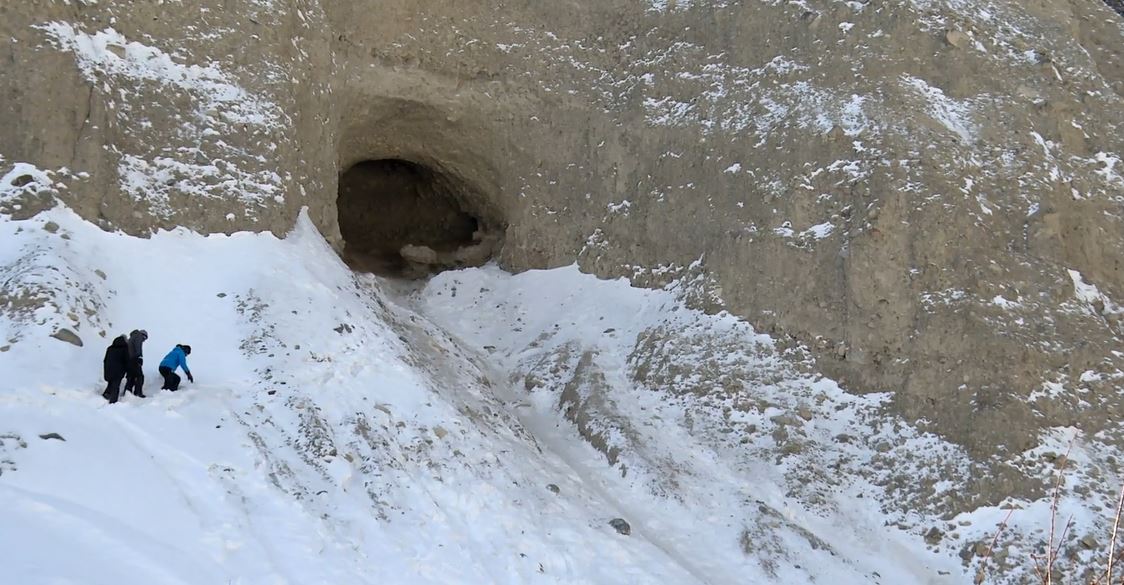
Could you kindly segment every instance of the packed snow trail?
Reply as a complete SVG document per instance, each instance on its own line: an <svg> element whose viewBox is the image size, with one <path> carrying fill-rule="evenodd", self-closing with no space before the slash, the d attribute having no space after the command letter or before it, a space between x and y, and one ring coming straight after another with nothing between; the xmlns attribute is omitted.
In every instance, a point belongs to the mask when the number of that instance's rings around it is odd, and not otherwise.
<svg viewBox="0 0 1124 585"><path fill-rule="evenodd" d="M513 277L493 268L443 274L407 299L374 277L352 275L305 217L285 240L261 233L205 237L178 230L143 239L106 233L61 207L26 221L0 220L0 283L30 301L0 318L0 501L0 566L14 583L209 584L515 583L664 584L836 581L850 583L939 582L938 567L956 576L956 566L915 546L907 534L884 528L874 509L857 518L807 514L783 489L785 469L763 460L754 467L689 433L679 420L691 406L651 390L631 389L624 348L637 340L604 334L593 314L611 315L619 331L653 324L653 315L697 315L669 308L672 297L586 277L572 268ZM617 394L602 406L606 419L591 421L624 447L614 467L559 412L560 383L526 391L526 360L550 360L560 341L597 348L593 363ZM112 407L101 400L101 357L111 337L135 328L147 328L145 400L128 396ZM155 365L176 342L193 345L189 364L198 381L176 393L162 392ZM559 310L590 313L558 332ZM48 336L64 327L83 340L81 348ZM608 523L623 516L635 529L622 537ZM556 361L555 374L564 375L577 359ZM618 421L630 422L629 434L613 435Z"/></svg>

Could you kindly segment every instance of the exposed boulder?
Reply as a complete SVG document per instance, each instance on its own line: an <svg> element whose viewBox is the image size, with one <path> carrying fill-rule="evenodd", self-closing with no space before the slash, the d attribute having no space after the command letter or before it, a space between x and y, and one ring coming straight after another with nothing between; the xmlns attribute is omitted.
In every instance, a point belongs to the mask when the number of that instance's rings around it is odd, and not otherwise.
<svg viewBox="0 0 1124 585"><path fill-rule="evenodd" d="M78 347L82 347L83 343L80 337L74 332L69 329L61 328L50 336L62 342L69 343Z"/></svg>

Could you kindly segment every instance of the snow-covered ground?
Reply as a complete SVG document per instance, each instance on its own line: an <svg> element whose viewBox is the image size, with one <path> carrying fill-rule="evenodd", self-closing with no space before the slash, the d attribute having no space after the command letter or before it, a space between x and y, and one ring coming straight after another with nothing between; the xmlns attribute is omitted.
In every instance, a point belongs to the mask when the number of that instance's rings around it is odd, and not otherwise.
<svg viewBox="0 0 1124 585"><path fill-rule="evenodd" d="M180 230L142 239L102 231L62 207L23 222L0 217L0 286L7 307L0 320L0 563L5 582L145 584L554 583L960 583L966 578L956 558L926 549L918 533L888 526L873 486L883 448L934 452L950 447L906 429L872 424L883 396L855 397L780 358L772 341L727 314L707 315L683 307L680 290L645 291L581 274L575 267L512 276L494 267L441 274L419 289L350 273L305 218L285 240L263 233L205 237ZM108 406L100 396L101 355L113 335L147 328L147 397ZM193 345L189 363L197 379L178 393L162 392L155 364L176 342ZM64 326L79 334L82 348L50 337ZM631 523L628 537L609 525L617 517Z"/></svg>

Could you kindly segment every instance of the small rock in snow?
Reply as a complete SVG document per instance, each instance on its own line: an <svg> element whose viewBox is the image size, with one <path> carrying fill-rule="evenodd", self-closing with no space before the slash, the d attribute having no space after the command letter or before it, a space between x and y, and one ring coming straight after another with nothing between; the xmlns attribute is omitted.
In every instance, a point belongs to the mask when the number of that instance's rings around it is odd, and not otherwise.
<svg viewBox="0 0 1124 585"><path fill-rule="evenodd" d="M555 484L548 484L546 487L549 491L555 494L559 494L560 492L560 488Z"/></svg>
<svg viewBox="0 0 1124 585"><path fill-rule="evenodd" d="M924 536L925 543L931 545L935 545L939 543L943 538L944 534L941 530L936 527L932 527Z"/></svg>
<svg viewBox="0 0 1124 585"><path fill-rule="evenodd" d="M44 230L50 233L55 233L59 230L60 226L56 223L52 221L49 221L42 226Z"/></svg>
<svg viewBox="0 0 1124 585"><path fill-rule="evenodd" d="M45 440L57 440L65 442L66 440L61 435L57 433L52 432L50 433L40 434L38 438Z"/></svg>
<svg viewBox="0 0 1124 585"><path fill-rule="evenodd" d="M28 174L24 174L17 177L11 181L11 185L15 187L22 187L27 185L35 181L35 179L32 175Z"/></svg>
<svg viewBox="0 0 1124 585"><path fill-rule="evenodd" d="M783 426L792 426L799 425L800 421L796 417L791 414L785 413L787 414L778 415L771 417L770 420L775 424Z"/></svg>
<svg viewBox="0 0 1124 585"><path fill-rule="evenodd" d="M782 454L787 455L791 455L798 454L804 451L804 444L800 442L796 441L790 441L785 443L781 449Z"/></svg>
<svg viewBox="0 0 1124 585"><path fill-rule="evenodd" d="M619 534L627 536L631 534L631 528L628 522L623 519L619 518L615 518L608 523L612 526Z"/></svg>
<svg viewBox="0 0 1124 585"><path fill-rule="evenodd" d="M82 347L83 343L80 337L75 333L69 329L63 328L52 334L51 337L74 345L78 347Z"/></svg>

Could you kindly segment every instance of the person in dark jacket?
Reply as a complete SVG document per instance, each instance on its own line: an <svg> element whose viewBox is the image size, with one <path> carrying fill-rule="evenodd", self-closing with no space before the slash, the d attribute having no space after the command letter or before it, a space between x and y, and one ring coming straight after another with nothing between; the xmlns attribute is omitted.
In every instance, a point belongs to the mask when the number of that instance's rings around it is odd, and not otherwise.
<svg viewBox="0 0 1124 585"><path fill-rule="evenodd" d="M111 404L116 403L118 400L121 383L127 372L129 363L129 356L126 337L122 335L114 339L106 351L103 363L103 376L108 385L102 396Z"/></svg>
<svg viewBox="0 0 1124 585"><path fill-rule="evenodd" d="M129 366L126 376L126 381L124 390L126 393L131 391L135 396L144 398L143 389L144 380L143 369L143 343L148 337L146 330L134 330L129 335L127 342L129 357Z"/></svg>
<svg viewBox="0 0 1124 585"><path fill-rule="evenodd" d="M173 391L178 390L181 379L174 371L178 368L182 368L190 382L194 382L193 376L188 367L186 360L186 356L191 354L191 348L189 345L177 344L163 359L160 363L158 370L165 380L162 389Z"/></svg>

